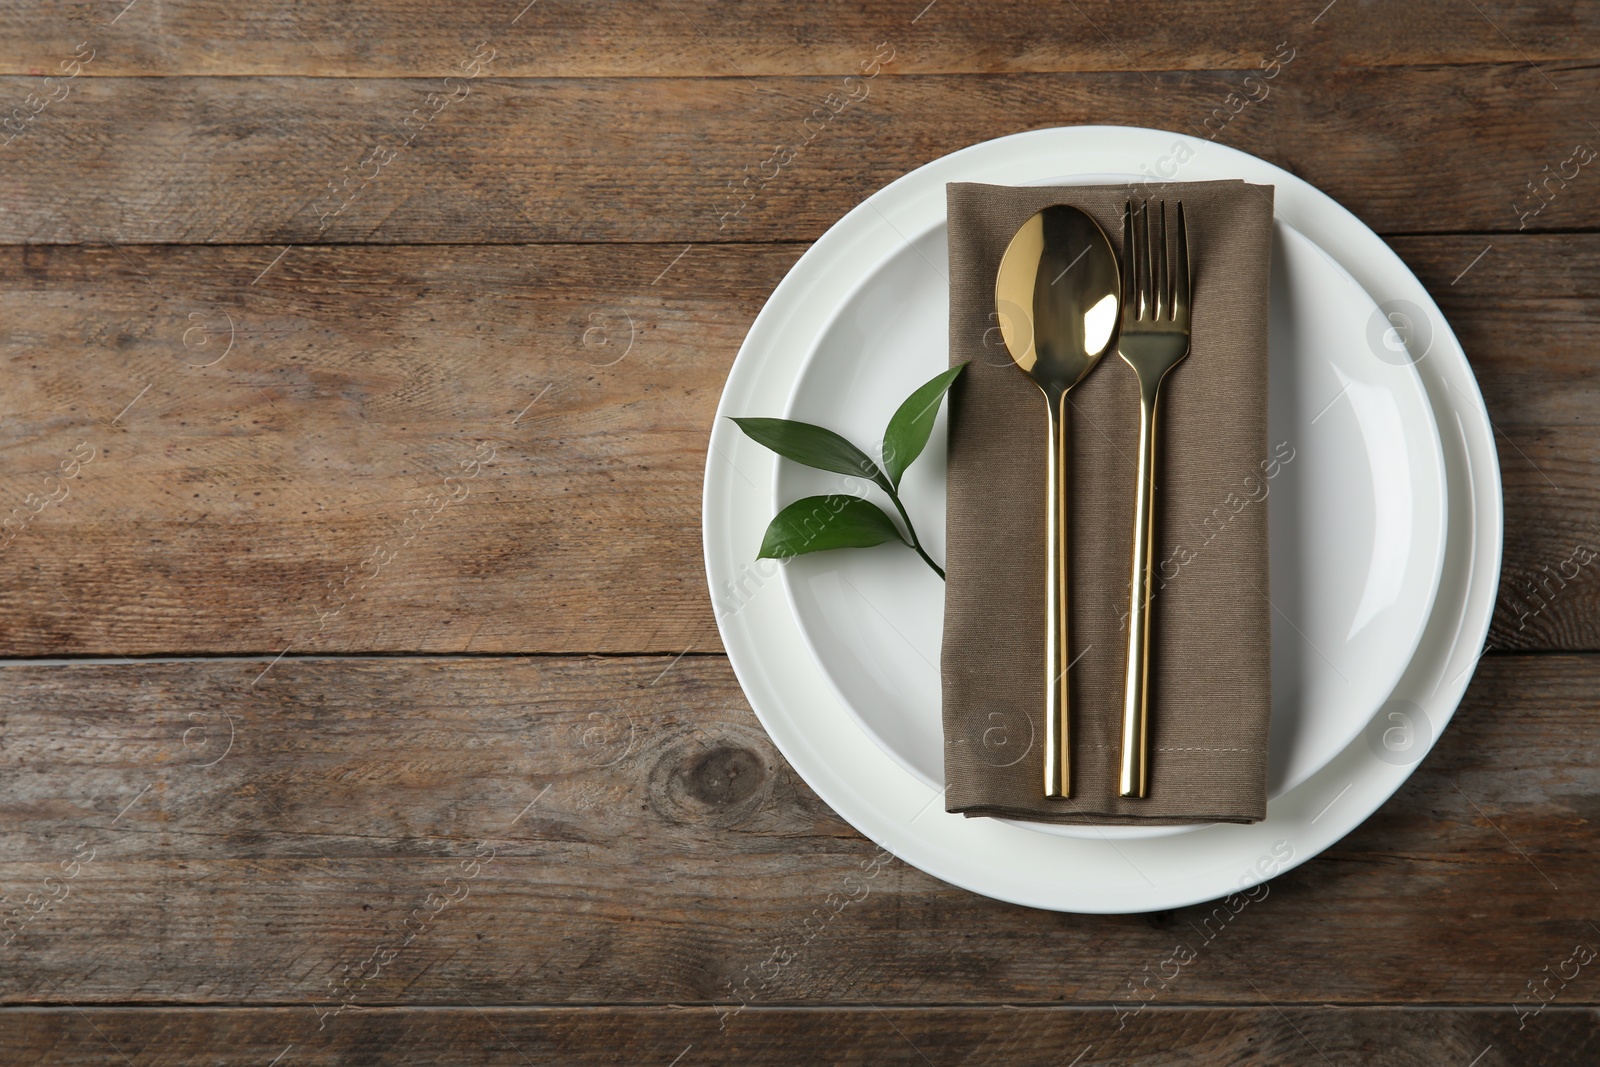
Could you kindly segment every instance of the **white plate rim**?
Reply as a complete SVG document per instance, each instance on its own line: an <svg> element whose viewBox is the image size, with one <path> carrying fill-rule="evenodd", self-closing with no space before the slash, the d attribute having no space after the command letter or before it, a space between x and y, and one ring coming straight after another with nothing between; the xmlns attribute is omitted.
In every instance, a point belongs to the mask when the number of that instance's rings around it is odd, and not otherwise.
<svg viewBox="0 0 1600 1067"><path fill-rule="evenodd" d="M1118 913L1158 910L1216 898L1304 862L1360 823L1399 787L1448 722L1473 671L1492 615L1502 551L1500 476L1487 413L1461 348L1419 281L1371 230L1320 191L1278 167L1233 149L1167 131L1090 125L1031 131L977 144L916 169L859 204L803 255L759 313L728 377L711 436L703 498L704 550L712 595L736 579L757 581L747 600L717 614L724 647L753 709L782 754L837 813L898 857L946 881L997 899L1051 910ZM894 219L909 214L902 200L915 182L941 188L948 171L977 164L1008 169L1038 157L1079 158L1082 173L1146 169L1164 179L1241 178L1277 186L1277 213L1320 246L1380 303L1403 298L1425 314L1434 336L1428 362L1418 365L1437 417L1452 491L1445 561L1461 573L1448 598L1440 595L1422 645L1395 694L1413 702L1428 727L1414 757L1402 763L1380 761L1359 739L1310 779L1272 804L1263 824L1209 827L1180 837L1116 843L1025 835L1029 853L1048 852L1033 871L1016 870L1020 831L986 820L962 820L932 808L940 796L900 768L859 731L822 682L772 581L742 562L731 533L736 523L765 522L764 492L755 491L757 519L737 508L738 481L769 486L775 459L731 433L724 416L782 403L788 389L747 353L771 348L793 361L795 344L782 333L813 336L818 324L792 323L797 298L829 299L827 262L897 233ZM1139 874L1090 882L1075 873L1113 868ZM1270 865L1248 860L1277 853L1290 837L1289 857ZM802 702L806 718L795 719L786 703ZM788 656L773 656L763 648L787 648Z"/></svg>

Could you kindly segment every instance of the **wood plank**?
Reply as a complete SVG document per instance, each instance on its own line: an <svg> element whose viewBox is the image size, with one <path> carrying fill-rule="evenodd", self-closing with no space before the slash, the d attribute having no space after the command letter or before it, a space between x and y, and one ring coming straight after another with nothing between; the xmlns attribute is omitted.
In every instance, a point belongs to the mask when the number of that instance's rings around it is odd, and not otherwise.
<svg viewBox="0 0 1600 1067"><path fill-rule="evenodd" d="M1207 120L1242 86L1242 72L1118 72L960 77L897 75L891 67L869 82L841 78L499 79L492 72L444 88L432 80L255 78L78 78L61 102L44 104L8 145L0 243L471 242L811 240L870 192L923 163L976 142L1030 128L1090 122L1154 126L1203 140ZM1218 139L1276 162L1319 186L1381 232L1592 228L1600 224L1600 198L1582 192L1595 179L1571 153L1596 136L1574 109L1600 89L1600 69L1577 64L1551 70L1560 90L1527 64L1351 69L1321 64L1310 54L1280 71L1269 96L1230 119ZM22 101L39 83L0 77L0 94ZM1577 174L1568 182L1554 175L1544 210L1527 185L1563 170ZM1149 160L1151 174L1183 174L1175 155Z"/></svg>
<svg viewBox="0 0 1600 1067"><path fill-rule="evenodd" d="M1498 649L1551 649L1593 650L1600 647L1600 545L1600 493L1596 493L1593 460L1585 458L1580 441L1595 439L1586 423L1566 427L1502 430L1499 439L1507 536L1496 611L1488 643Z"/></svg>
<svg viewBox="0 0 1600 1067"><path fill-rule="evenodd" d="M731 357L767 292L800 252L788 247L677 256L682 248L678 247L299 249L108 250L11 249L1 253L11 324L1 348L10 383L0 404L6 496L26 522L2 550L18 579L0 590L0 646L14 654L387 649L469 651L675 651L718 647L699 549L699 501L708 429ZM74 455L92 457L72 480L55 478Z"/></svg>
<svg viewBox="0 0 1600 1067"><path fill-rule="evenodd" d="M6 667L0 670L0 878L5 909L40 909L4 949L0 1003L226 1003L310 1005L340 1023L377 1004L795 1004L1084 1003L1129 1011L1187 1005L1431 1003L1509 1008L1532 982L1559 970L1578 943L1600 945L1592 914L1600 867L1587 833L1600 814L1598 657L1489 655L1463 707L1414 777L1371 819L1328 852L1278 877L1255 899L1146 916L1069 916L1018 908L954 889L880 852L825 807L773 750L720 657L414 660L257 661ZM1600 1005L1593 965L1558 991L1562 1005Z"/></svg>
<svg viewBox="0 0 1600 1067"><path fill-rule="evenodd" d="M1359 1063L1373 1067L1517 1063L1521 1067L1566 1067L1591 1061L1600 1049L1600 1020L1593 1011L1551 1006L1523 1032L1504 1010L1273 1007L1154 1010L1120 1030L1110 1010L1024 1007L881 1009L870 1007L785 1010L749 1009L720 1030L716 1010L673 1006L646 1008L465 1008L425 1010L378 1008L347 1017L320 1033L305 1009L14 1009L0 1012L0 1046L41 1067L102 1066L120 1053L136 1064L268 1063L277 1055L283 1067L386 1062L448 1063L462 1067L539 1064L764 1064L1003 1063L1011 1067L1062 1067L1106 1067L1137 1062L1143 1067L1278 1067L1290 1063Z"/></svg>
<svg viewBox="0 0 1600 1067"><path fill-rule="evenodd" d="M719 648L699 550L699 500L707 434L726 373L750 320L801 250L793 246L596 246L539 247L0 249L10 327L0 340L9 385L0 401L0 444L8 464L0 489L24 525L0 550L16 578L0 589L0 652L6 655L399 651L476 652L676 652ZM1492 250L1462 275L1488 237L1397 237L1395 246L1436 295L1474 364L1499 433L1507 502L1506 579L1492 642L1498 647L1600 649L1600 586L1593 566L1569 560L1580 545L1600 551L1596 444L1587 429L1600 415L1600 380L1588 350L1600 300L1586 281L1600 271L1600 238L1592 235L1495 237ZM88 448L95 456L71 481L49 479Z"/></svg>
<svg viewBox="0 0 1600 1067"><path fill-rule="evenodd" d="M178 75L447 76L483 41L494 43L497 71L517 76L756 76L853 72L879 41L892 41L902 70L919 73L1224 68L1252 70L1284 40L1334 66L1581 60L1600 52L1600 18L1589 4L1504 4L1481 16L1444 4L1366 5L1344 9L1203 0L1182 4L1118 4L1111 0L975 9L952 3L855 3L833 0L777 7L753 1L676 0L672 5L642 6L611 0L571 5L502 0L433 5L404 0L344 6L330 0L242 9L216 0L169 0L159 5L58 10L21 6L7 12L0 40L0 74L47 72L86 40L96 49L90 75Z"/></svg>

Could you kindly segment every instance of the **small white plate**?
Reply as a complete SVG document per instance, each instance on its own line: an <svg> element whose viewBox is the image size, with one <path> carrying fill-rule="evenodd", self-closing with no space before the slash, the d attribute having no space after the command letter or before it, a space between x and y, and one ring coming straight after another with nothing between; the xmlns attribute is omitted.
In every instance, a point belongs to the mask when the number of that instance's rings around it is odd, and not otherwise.
<svg viewBox="0 0 1600 1067"><path fill-rule="evenodd" d="M1334 758L1363 728L1392 690L1416 648L1436 592L1443 552L1444 477L1437 430L1417 372L1408 362L1375 359L1366 327L1383 316L1372 299L1308 239L1280 220L1275 227L1270 354L1270 438L1277 476L1218 508L1267 505L1270 509L1273 682L1269 797L1282 795ZM939 670L944 584L903 545L802 556L784 565L784 582L808 648L845 707L892 758L933 789L944 786ZM947 228L942 222L894 249L843 302L802 370L783 416L827 426L874 452L890 415L907 393L948 365ZM902 484L902 497L929 552L943 559L945 527L944 415L942 411L933 438ZM789 463L779 464L773 509L814 493L862 491L892 514L889 499L873 486ZM1088 828L1019 823L1035 831L1083 837L1160 836L1195 827ZM1040 758L1039 749L1023 738L1014 759ZM1096 373L1125 371L1114 359ZM1073 177L1054 184L1090 184Z"/></svg>
<svg viewBox="0 0 1600 1067"><path fill-rule="evenodd" d="M725 648L752 707L789 763L841 816L906 862L972 891L1030 906L1077 912L1140 912L1184 906L1256 884L1315 855L1355 827L1398 788L1445 727L1473 671L1492 613L1499 574L1502 522L1499 474L1491 429L1466 358L1427 293L1389 248L1356 218L1301 179L1244 153L1174 133L1118 127L1077 127L1016 134L954 153L901 178L846 215L801 258L759 314L730 373L711 437L703 506L708 579ZM1276 186L1277 217L1306 236L1378 303L1377 343L1361 345L1374 362L1390 367L1414 360L1439 429L1445 475L1446 538L1437 596L1419 645L1378 714L1329 764L1269 803L1267 819L1254 825L1207 825L1179 835L1121 840L1055 837L993 819L965 819L942 812L942 795L870 738L811 655L774 563L752 559L772 511L780 463L722 417L783 412L824 332L867 275L916 235L928 235L943 218L946 181L1014 183L1060 180L1066 159L1079 176L1146 173L1168 180L1239 179ZM1315 427L1318 432L1349 401L1342 396ZM919 477L938 476L930 454Z"/></svg>

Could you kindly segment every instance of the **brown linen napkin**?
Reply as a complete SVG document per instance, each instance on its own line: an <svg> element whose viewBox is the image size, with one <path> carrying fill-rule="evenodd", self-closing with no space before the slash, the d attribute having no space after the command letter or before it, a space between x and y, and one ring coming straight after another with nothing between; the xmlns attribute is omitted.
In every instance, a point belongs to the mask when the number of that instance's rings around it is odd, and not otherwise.
<svg viewBox="0 0 1600 1067"><path fill-rule="evenodd" d="M947 811L1059 823L1144 824L1259 821L1265 816L1270 690L1270 618L1266 496L1281 456L1269 456L1267 354L1273 187L1221 181L1156 185L1150 195L1167 201L1170 226L1178 199L1184 201L1193 269L1191 354L1165 380L1158 451L1148 797L1124 800L1117 793L1139 402L1135 374L1113 351L1070 394L1069 542L1072 771L1070 799L1046 800L1042 788L1047 405L1039 389L1012 365L995 325L994 284L1003 252L1022 222L1047 204L1070 203L1096 217L1120 252L1125 186L1063 187L948 186L951 364L970 362L951 393L948 465L947 574L942 666Z"/></svg>

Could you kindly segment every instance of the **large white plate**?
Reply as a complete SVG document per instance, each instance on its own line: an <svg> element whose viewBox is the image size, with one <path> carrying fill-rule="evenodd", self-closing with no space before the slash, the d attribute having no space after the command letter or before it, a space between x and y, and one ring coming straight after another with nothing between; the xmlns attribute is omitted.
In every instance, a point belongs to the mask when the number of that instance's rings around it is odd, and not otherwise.
<svg viewBox="0 0 1600 1067"><path fill-rule="evenodd" d="M1420 378L1409 361L1376 359L1367 327L1384 316L1370 296L1308 239L1280 220L1275 234L1271 326L1271 439L1276 477L1233 485L1234 499L1218 496L1219 514L1262 503L1270 508L1273 684L1269 797L1280 796L1329 762L1359 733L1388 696L1413 654L1432 606L1443 556L1444 476L1438 433ZM784 581L803 635L822 672L857 721L896 761L932 788L944 786L939 670L944 584L903 545L807 556L784 565ZM943 221L892 249L840 306L796 382L785 416L828 426L861 443L876 442L899 400L948 364L946 227ZM942 413L927 451L902 484L902 498L936 559L944 552L944 426ZM779 466L773 510L803 496L841 491L841 478L791 463ZM1070 836L1156 836L1191 831L1192 827L1090 829L1031 823L1025 828ZM1042 757L1026 736L995 750L1007 763ZM1132 373L1114 360L1097 373ZM851 490L881 492L855 478ZM1227 534L1220 523L1207 532L1213 540ZM1378 351L1395 332L1387 321ZM1009 356L998 350L991 358L1009 367Z"/></svg>
<svg viewBox="0 0 1600 1067"><path fill-rule="evenodd" d="M903 177L848 214L805 254L759 315L732 370L718 415L783 411L824 331L869 269L942 222L945 181L1031 182L1058 180L1065 169L1082 176L1138 173L1183 180L1238 178L1277 186L1277 216L1318 246L1379 304L1375 345L1362 346L1374 362L1390 369L1414 361L1438 424L1446 482L1446 534L1437 598L1414 654L1377 717L1327 765L1271 802L1266 821L1250 826L1209 826L1176 836L1126 840L1047 837L1015 824L945 815L938 792L877 745L862 729L811 655L773 564L750 560L772 511L777 462L720 418L713 429L704 503L706 562L724 644L752 706L785 756L828 803L863 832L908 862L949 881L994 897L1062 911L1119 912L1162 909L1211 898L1257 882L1315 854L1364 819L1400 784L1449 719L1471 672L1489 622L1498 575L1501 527L1499 478L1487 417L1461 349L1423 288L1380 239L1327 197L1283 170L1234 150L1170 133L1115 127L1079 127L1015 135L958 152ZM1403 328L1405 348L1389 348L1401 338L1388 332L1391 322Z"/></svg>

